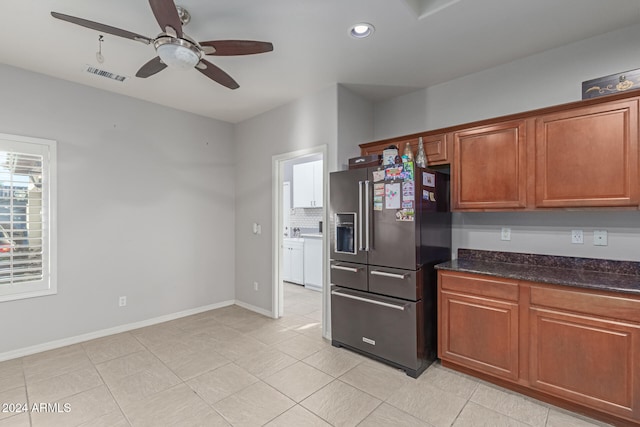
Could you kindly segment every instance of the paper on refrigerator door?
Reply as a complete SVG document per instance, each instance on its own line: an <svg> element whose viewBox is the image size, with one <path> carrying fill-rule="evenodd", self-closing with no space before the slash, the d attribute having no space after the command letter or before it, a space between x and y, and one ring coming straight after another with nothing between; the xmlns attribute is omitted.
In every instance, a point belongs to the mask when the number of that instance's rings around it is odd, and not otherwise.
<svg viewBox="0 0 640 427"><path fill-rule="evenodd" d="M401 205L401 183L391 183L389 184L385 184L385 209L400 209Z"/></svg>

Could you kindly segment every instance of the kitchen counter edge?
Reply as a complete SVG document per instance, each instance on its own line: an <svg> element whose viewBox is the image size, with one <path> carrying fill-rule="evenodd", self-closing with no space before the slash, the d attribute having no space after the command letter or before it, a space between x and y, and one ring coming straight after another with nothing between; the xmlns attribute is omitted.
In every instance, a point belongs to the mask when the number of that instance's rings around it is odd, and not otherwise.
<svg viewBox="0 0 640 427"><path fill-rule="evenodd" d="M640 276L623 274L601 272L568 268L541 267L522 264L515 264L500 262L463 259L458 259L436 265L435 269L457 272L472 273L511 279L589 289L629 294L640 296Z"/></svg>

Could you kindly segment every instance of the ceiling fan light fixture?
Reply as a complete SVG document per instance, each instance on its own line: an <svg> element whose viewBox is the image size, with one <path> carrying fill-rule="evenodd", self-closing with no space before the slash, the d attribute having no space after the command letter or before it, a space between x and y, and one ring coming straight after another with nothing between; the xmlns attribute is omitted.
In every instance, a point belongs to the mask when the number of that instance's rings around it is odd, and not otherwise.
<svg viewBox="0 0 640 427"><path fill-rule="evenodd" d="M353 25L350 29L349 33L352 37L357 38L365 38L371 36L375 30L375 27L369 23L364 22Z"/></svg>
<svg viewBox="0 0 640 427"><path fill-rule="evenodd" d="M167 37L165 38L160 38L156 40L156 51L163 63L170 67L185 70L194 68L201 58L198 48L185 40Z"/></svg>

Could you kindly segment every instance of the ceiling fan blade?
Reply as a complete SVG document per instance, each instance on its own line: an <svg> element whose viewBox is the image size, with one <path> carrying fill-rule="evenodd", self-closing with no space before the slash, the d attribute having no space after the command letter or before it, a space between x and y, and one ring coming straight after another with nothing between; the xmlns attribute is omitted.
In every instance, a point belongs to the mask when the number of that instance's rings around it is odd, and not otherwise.
<svg viewBox="0 0 640 427"><path fill-rule="evenodd" d="M140 68L136 74L136 77L145 78L149 77L161 71L167 67L167 65L161 61L160 57L155 57L149 61Z"/></svg>
<svg viewBox="0 0 640 427"><path fill-rule="evenodd" d="M131 32L107 25L76 17L51 11L51 15L55 18L76 24L81 26L117 36L134 40L147 44L149 44L153 41L147 37Z"/></svg>
<svg viewBox="0 0 640 427"><path fill-rule="evenodd" d="M149 2L155 17L162 30L166 32L166 28L169 27L175 30L177 38L182 38L182 24L175 4L173 0L149 0Z"/></svg>
<svg viewBox="0 0 640 427"><path fill-rule="evenodd" d="M211 79L224 86L230 89L235 89L239 88L238 83L230 76L220 68L205 60L201 60L196 66L195 68L202 73Z"/></svg>
<svg viewBox="0 0 640 427"><path fill-rule="evenodd" d="M273 43L267 42L244 40L218 40L216 41L207 41L199 43L203 48L204 53L210 55L224 56L243 55L258 54L273 51ZM215 49L215 52L211 52L205 47L211 47Z"/></svg>

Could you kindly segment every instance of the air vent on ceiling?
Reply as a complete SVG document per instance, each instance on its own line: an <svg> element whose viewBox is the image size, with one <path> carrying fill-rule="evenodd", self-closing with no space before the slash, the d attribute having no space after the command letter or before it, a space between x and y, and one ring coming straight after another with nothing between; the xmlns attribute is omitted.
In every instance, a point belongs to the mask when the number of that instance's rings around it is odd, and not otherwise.
<svg viewBox="0 0 640 427"><path fill-rule="evenodd" d="M87 65L86 70L87 72L100 76L104 77L121 82L124 82L125 78L127 77L123 76L107 71L96 68L90 65Z"/></svg>

